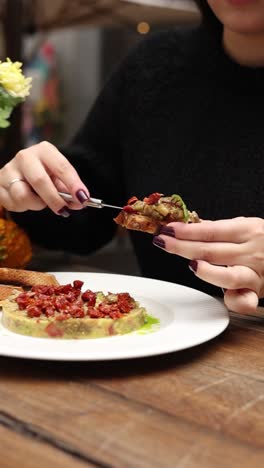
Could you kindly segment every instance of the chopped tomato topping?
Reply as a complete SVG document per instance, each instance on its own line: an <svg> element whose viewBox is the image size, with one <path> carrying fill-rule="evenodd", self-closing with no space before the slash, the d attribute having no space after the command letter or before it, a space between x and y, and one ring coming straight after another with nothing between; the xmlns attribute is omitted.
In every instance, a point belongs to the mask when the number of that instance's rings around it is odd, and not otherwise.
<svg viewBox="0 0 264 468"><path fill-rule="evenodd" d="M101 318L103 317L103 313L99 310L93 307L88 307L88 315L92 318Z"/></svg>
<svg viewBox="0 0 264 468"><path fill-rule="evenodd" d="M42 312L40 308L36 306L32 305L29 305L27 308L27 315L32 318L35 317L40 317L40 316Z"/></svg>
<svg viewBox="0 0 264 468"><path fill-rule="evenodd" d="M29 303L29 298L25 297L22 297L18 296L16 300L17 304L18 304L19 310L24 310L27 306Z"/></svg>
<svg viewBox="0 0 264 468"><path fill-rule="evenodd" d="M62 329L58 328L54 323L50 323L46 328L45 330L49 336L54 337L64 336L63 335L64 333Z"/></svg>
<svg viewBox="0 0 264 468"><path fill-rule="evenodd" d="M73 283L74 288L79 289L81 289L84 283L82 282L84 281L77 280L76 279Z"/></svg>
<svg viewBox="0 0 264 468"><path fill-rule="evenodd" d="M143 201L147 204L150 205L157 203L163 194L156 192L151 194L147 197L145 197Z"/></svg>
<svg viewBox="0 0 264 468"><path fill-rule="evenodd" d="M131 310L132 310L135 305L135 302L128 293L122 293L118 294L118 306L122 313L127 313Z"/></svg>
<svg viewBox="0 0 264 468"><path fill-rule="evenodd" d="M138 198L135 196L133 196L128 200L127 205L131 205L137 201L138 201Z"/></svg>
<svg viewBox="0 0 264 468"><path fill-rule="evenodd" d="M114 318L114 319L122 317L122 312L120 309L119 305L116 303L112 304L108 304L103 302L104 303L99 304L98 308L101 313L102 313L104 317L109 316L110 318Z"/></svg>
<svg viewBox="0 0 264 468"><path fill-rule="evenodd" d="M109 335L111 335L111 336L116 334L112 323L109 327L108 332L109 330Z"/></svg>
<svg viewBox="0 0 264 468"><path fill-rule="evenodd" d="M122 313L120 311L116 310L116 311L114 310L112 311L110 311L109 316L109 317L113 319L117 319L122 317Z"/></svg>
<svg viewBox="0 0 264 468"><path fill-rule="evenodd" d="M90 290L86 290L82 295L82 299L83 301L88 303L89 306L94 306L96 302L96 294Z"/></svg>
<svg viewBox="0 0 264 468"><path fill-rule="evenodd" d="M77 305L75 305L71 310L71 315L75 318L83 318L85 315L84 309L80 307Z"/></svg>
<svg viewBox="0 0 264 468"><path fill-rule="evenodd" d="M50 295L54 294L54 292L56 288L51 286L33 286L31 289L31 293L33 292L39 294Z"/></svg>
<svg viewBox="0 0 264 468"><path fill-rule="evenodd" d="M87 289L85 292L81 293L82 282L74 281L75 287L69 284L63 286L53 287L40 286L32 288L29 292L24 291L16 297L16 300L19 310L25 310L28 317L35 318L39 318L41 315L48 318L52 317L57 321L62 321L71 318L83 318L86 316L93 318L108 318L117 319L126 314L135 307L135 300L127 293L110 293L106 296L103 295L103 300L96 306L97 293ZM52 336L61 336L61 330L51 327L45 330Z"/></svg>
<svg viewBox="0 0 264 468"><path fill-rule="evenodd" d="M69 292L65 297L67 301L72 303L73 302L76 300L76 296L73 292ZM79 294L78 295L79 297Z"/></svg>
<svg viewBox="0 0 264 468"><path fill-rule="evenodd" d="M55 315L55 309L51 306L49 307L47 307L45 311L45 315L48 317L51 317Z"/></svg>
<svg viewBox="0 0 264 468"><path fill-rule="evenodd" d="M112 308L111 304L108 304L103 302L99 304L98 308L100 312L104 315L109 315L109 314L111 310L111 306Z"/></svg>
<svg viewBox="0 0 264 468"><path fill-rule="evenodd" d="M62 314L61 314L56 317L56 321L63 321L68 319L72 316L70 314L64 313Z"/></svg>
<svg viewBox="0 0 264 468"><path fill-rule="evenodd" d="M136 213L136 212L133 208L132 206L128 205L127 205L123 207L123 211L127 212L128 213Z"/></svg>

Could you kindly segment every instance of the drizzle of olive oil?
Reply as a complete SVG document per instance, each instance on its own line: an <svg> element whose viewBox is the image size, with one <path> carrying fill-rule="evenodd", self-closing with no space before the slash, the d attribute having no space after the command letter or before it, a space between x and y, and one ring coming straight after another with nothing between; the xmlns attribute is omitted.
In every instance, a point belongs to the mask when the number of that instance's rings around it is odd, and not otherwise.
<svg viewBox="0 0 264 468"><path fill-rule="evenodd" d="M142 335L156 331L159 327L160 323L160 320L150 315L146 315L144 324L137 332L138 334L142 334Z"/></svg>

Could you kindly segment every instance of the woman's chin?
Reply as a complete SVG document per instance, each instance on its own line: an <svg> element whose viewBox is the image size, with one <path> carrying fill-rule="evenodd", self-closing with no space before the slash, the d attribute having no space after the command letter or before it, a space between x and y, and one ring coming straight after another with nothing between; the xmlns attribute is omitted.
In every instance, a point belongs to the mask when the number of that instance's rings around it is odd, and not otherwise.
<svg viewBox="0 0 264 468"><path fill-rule="evenodd" d="M259 34L264 34L264 15L260 15L257 17L251 17L250 15L246 16L245 14L238 15L237 13L233 15L230 14L228 18L224 21L223 21L225 28L230 30L233 32L240 34L248 34L252 35Z"/></svg>

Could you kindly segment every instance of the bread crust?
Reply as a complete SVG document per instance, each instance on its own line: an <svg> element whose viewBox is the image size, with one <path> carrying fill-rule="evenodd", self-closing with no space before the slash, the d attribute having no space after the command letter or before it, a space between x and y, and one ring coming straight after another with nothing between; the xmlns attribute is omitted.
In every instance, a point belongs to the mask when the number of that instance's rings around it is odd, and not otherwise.
<svg viewBox="0 0 264 468"><path fill-rule="evenodd" d="M151 234L156 234L161 226L168 224L168 222L156 220L148 216L134 213L128 213L122 210L114 220L117 224L127 229L140 231ZM189 212L189 223L194 223L201 222L196 212L192 211L194 212Z"/></svg>
<svg viewBox="0 0 264 468"><path fill-rule="evenodd" d="M114 220L116 223L127 229L141 231L148 233L153 234L157 231L160 225L165 223L161 223L148 216L132 213L128 213L122 210Z"/></svg>
<svg viewBox="0 0 264 468"><path fill-rule="evenodd" d="M18 293L23 292L23 288L18 286L8 285L1 285L0 283L0 301L7 299L10 295L17 292Z"/></svg>
<svg viewBox="0 0 264 468"><path fill-rule="evenodd" d="M18 286L29 287L42 285L49 286L57 286L60 284L57 280L54 275L47 273L27 270L17 269L4 268L0 268L0 284L14 285Z"/></svg>

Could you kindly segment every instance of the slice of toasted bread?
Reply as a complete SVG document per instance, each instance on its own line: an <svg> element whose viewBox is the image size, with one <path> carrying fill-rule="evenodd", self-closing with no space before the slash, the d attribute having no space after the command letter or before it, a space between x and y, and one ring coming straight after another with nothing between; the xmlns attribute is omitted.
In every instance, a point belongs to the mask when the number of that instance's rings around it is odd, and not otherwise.
<svg viewBox="0 0 264 468"><path fill-rule="evenodd" d="M200 219L198 215L195 211L190 212L187 208L184 202L180 196L176 194L169 196L165 196L160 193L156 192L141 200L134 196L131 197L118 215L113 219L117 224L130 230L142 231L146 233L155 234L162 225L166 225L173 222L196 223L200 222Z"/></svg>
<svg viewBox="0 0 264 468"><path fill-rule="evenodd" d="M121 211L118 215L114 220L116 223L127 229L134 230L142 231L147 233L154 234L157 230L160 224L157 220L145 215L135 214L126 213L125 211Z"/></svg>
<svg viewBox="0 0 264 468"><path fill-rule="evenodd" d="M0 268L0 284L12 285L29 287L42 285L49 286L57 286L60 284L57 280L54 275L47 273L27 270L17 269L4 268Z"/></svg>
<svg viewBox="0 0 264 468"><path fill-rule="evenodd" d="M0 283L0 301L1 301L8 298L10 295L16 292L18 293L23 292L23 288L18 286L10 285L1 285Z"/></svg>

